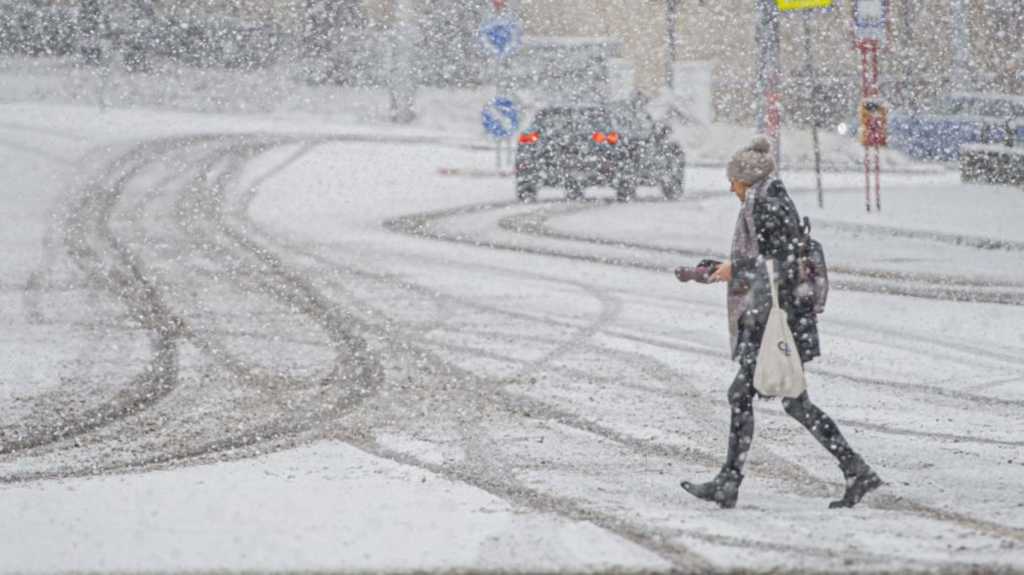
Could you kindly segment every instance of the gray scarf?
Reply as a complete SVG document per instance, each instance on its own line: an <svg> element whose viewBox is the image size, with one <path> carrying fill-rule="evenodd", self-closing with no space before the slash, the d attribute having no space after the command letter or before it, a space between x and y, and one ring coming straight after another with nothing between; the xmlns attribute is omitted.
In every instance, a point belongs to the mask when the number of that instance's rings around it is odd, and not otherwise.
<svg viewBox="0 0 1024 575"><path fill-rule="evenodd" d="M749 189L747 197L738 215L732 242L731 253L731 260L735 261L738 257L755 258L759 255L759 250L754 219L754 210L755 198L764 198L772 178L765 178ZM727 305L732 355L735 360L737 348L737 339L739 323L745 312L751 308L753 290L749 283L742 278L738 278L734 270L733 278L728 285Z"/></svg>

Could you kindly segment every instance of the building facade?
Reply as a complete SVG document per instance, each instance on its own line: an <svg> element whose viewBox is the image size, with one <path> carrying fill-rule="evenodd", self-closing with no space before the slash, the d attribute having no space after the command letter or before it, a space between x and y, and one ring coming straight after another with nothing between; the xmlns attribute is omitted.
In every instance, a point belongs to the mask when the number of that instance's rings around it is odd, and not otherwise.
<svg viewBox="0 0 1024 575"><path fill-rule="evenodd" d="M668 45L669 0L519 0L528 33L608 36L623 43L626 57L634 65L637 88L650 94L666 84L669 54L674 52L677 60L707 62L713 69L713 99L716 116L728 119L752 119L755 110L758 46L756 41L757 13L754 0L680 0L674 33L676 44L674 50ZM985 91L1024 95L1024 49L1019 44L1024 35L1024 3L1020 0L888 0L888 24L879 59L883 95L898 106L927 106L937 100L936 96L956 91ZM852 109L860 94L861 60L855 45L853 22L854 0L835 0L831 9L779 14L781 75L784 112L799 119L810 118L810 111L823 106L840 115ZM962 79L957 77L956 45L958 31L962 31L964 58ZM808 61L814 63L819 89L812 95ZM963 11L954 10L955 3L962 2Z"/></svg>
<svg viewBox="0 0 1024 575"><path fill-rule="evenodd" d="M668 84L672 61L703 62L712 68L712 93L716 118L747 121L755 115L758 48L756 40L756 0L505 0L505 9L518 15L527 36L610 40L621 46L621 56L632 66L635 89L652 96ZM1024 52L1019 43L1024 34L1024 0L887 0L889 11L887 38L880 55L882 94L898 106L929 106L939 95L955 91L985 91L1024 94ZM334 46L354 50L337 31L353 27L384 35L395 28L399 3L407 9L403 12L419 19L418 48L436 55L446 65L434 75L437 82L471 80L474 72L463 73L460 68L474 65L476 27L492 11L491 0L155 0L149 4L172 13L216 13L252 19L272 20L303 44L314 45L318 38L335 37ZM805 120L812 110L824 107L839 114L850 111L859 95L861 61L854 44L852 0L834 0L833 9L779 15L782 98L786 118ZM807 55L813 59L819 89L812 94Z"/></svg>

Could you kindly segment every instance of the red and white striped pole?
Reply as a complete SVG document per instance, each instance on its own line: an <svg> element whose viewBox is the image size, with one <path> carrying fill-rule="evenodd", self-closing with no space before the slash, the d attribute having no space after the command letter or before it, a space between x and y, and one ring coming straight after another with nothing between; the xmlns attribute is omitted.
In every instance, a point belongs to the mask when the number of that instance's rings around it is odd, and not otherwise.
<svg viewBox="0 0 1024 575"><path fill-rule="evenodd" d="M858 41L857 46L861 54L862 101L872 98L876 98L880 95L879 80L878 55L879 41L874 39L865 39ZM865 188L865 202L867 211L871 212L871 166L870 155L872 147L874 151L875 205L877 210L881 211L880 188L880 145L877 141L878 135L869 133L861 136L864 148ZM869 120L861 125L862 130L872 130L872 124Z"/></svg>

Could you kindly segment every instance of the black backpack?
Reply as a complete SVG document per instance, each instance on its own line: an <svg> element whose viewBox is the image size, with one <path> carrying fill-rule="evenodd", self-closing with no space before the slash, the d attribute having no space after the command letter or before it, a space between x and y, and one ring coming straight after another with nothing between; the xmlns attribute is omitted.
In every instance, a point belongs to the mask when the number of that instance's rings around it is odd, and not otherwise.
<svg viewBox="0 0 1024 575"><path fill-rule="evenodd" d="M811 226L809 218L804 217L799 236L797 248L797 253L799 265L797 294L798 299L813 307L815 313L820 314L824 312L829 290L828 270L823 248L820 243L811 237Z"/></svg>

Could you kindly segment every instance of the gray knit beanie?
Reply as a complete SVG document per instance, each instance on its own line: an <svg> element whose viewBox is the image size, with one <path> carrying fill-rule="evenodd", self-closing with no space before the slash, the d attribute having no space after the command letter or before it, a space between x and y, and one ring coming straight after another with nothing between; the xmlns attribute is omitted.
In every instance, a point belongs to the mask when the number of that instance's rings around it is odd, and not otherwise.
<svg viewBox="0 0 1024 575"><path fill-rule="evenodd" d="M756 136L748 146L735 153L727 167L727 175L730 180L737 180L753 186L773 173L775 169L775 163L772 152L771 142L764 136Z"/></svg>

